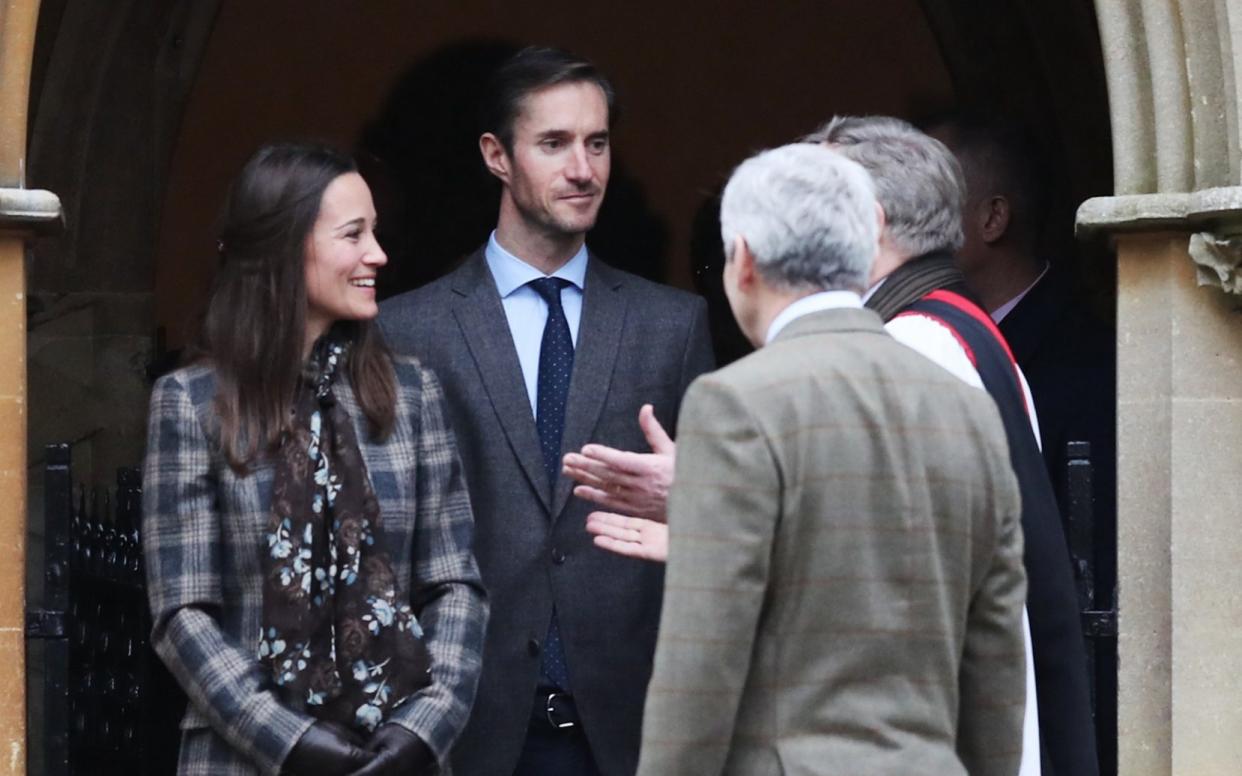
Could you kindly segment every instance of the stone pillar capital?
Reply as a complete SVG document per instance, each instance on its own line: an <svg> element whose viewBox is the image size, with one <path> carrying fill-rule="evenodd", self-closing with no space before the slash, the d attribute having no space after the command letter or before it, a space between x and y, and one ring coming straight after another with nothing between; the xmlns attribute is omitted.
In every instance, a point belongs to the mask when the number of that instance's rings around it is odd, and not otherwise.
<svg viewBox="0 0 1242 776"><path fill-rule="evenodd" d="M1175 232L1192 232L1208 231L1227 236L1242 235L1242 186L1224 186L1188 192L1139 194L1092 198L1085 201L1078 208L1076 219L1076 232L1080 237L1096 233Z"/></svg>
<svg viewBox="0 0 1242 776"><path fill-rule="evenodd" d="M1118 261L1117 333L1119 654L1118 743L1119 773L1157 776L1235 774L1242 757L1242 737L1233 734L1242 724L1242 637L1235 625L1242 613L1242 541L1234 530L1236 506L1225 494L1242 460L1242 332L1236 324L1242 290L1242 7L1238 0L1094 0L1108 83L1116 196L1088 199L1078 209L1076 233L1116 236ZM1227 294L1202 292L1204 284L1222 288Z"/></svg>
<svg viewBox="0 0 1242 776"><path fill-rule="evenodd" d="M22 235L41 236L60 233L64 229L65 223L64 213L59 197L50 191L35 189L11 188L0 188L0 231Z"/></svg>
<svg viewBox="0 0 1242 776"><path fill-rule="evenodd" d="M1100 232L1112 234L1181 233L1189 235L1186 250L1196 267L1196 281L1199 286L1213 286L1235 295L1242 295L1242 186L1228 186L1181 193L1142 194L1092 198L1082 203L1077 213L1076 232L1080 237Z"/></svg>

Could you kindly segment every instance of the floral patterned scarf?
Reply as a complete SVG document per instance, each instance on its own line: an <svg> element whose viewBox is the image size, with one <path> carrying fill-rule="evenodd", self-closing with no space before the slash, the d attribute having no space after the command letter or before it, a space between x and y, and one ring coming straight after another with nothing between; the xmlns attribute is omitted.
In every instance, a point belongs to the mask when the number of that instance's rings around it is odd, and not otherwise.
<svg viewBox="0 0 1242 776"><path fill-rule="evenodd" d="M347 356L347 345L328 336L316 343L295 402L293 432L284 439L277 457L271 511L264 550L263 618L257 654L290 704L317 717L371 732L393 709L430 682L430 657L421 639L423 632L407 601L400 598L392 563L384 550L381 516L350 417L333 398L333 383Z"/></svg>

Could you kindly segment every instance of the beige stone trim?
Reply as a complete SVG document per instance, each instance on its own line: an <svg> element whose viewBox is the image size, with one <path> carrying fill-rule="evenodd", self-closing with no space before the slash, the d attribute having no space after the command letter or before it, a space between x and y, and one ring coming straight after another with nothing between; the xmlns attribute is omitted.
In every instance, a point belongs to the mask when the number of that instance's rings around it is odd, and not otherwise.
<svg viewBox="0 0 1242 776"><path fill-rule="evenodd" d="M1078 210L1076 231L1080 236L1100 232L1123 234L1163 231L1188 233L1186 252L1195 265L1198 286L1213 286L1231 294L1242 296L1242 187L1221 187L1192 192L1093 198L1083 203Z"/></svg>
<svg viewBox="0 0 1242 776"><path fill-rule="evenodd" d="M1118 299L1118 566L1120 582L1119 763L1122 776L1236 776L1242 753L1242 630L1236 626L1242 616L1242 538L1236 530L1237 507L1232 488L1242 457L1242 338L1236 297L1199 290L1194 265L1187 260L1185 231L1119 234Z"/></svg>
<svg viewBox="0 0 1242 776"><path fill-rule="evenodd" d="M1173 393L1176 317L1185 307L1185 293L1179 294L1176 278L1190 273L1181 251L1185 238L1181 233L1120 235L1117 250L1125 256L1118 264L1117 431L1118 518L1117 522L1119 597L1118 759L1121 776L1172 776L1172 630L1173 610L1172 523L1174 470L1170 458L1176 429L1170 399Z"/></svg>
<svg viewBox="0 0 1242 776"><path fill-rule="evenodd" d="M1176 231L1214 231L1222 234L1231 235L1242 233L1242 186L1231 186L1181 193L1145 194L1090 198L1080 205L1076 219L1076 231L1080 236L1097 232L1122 233L1171 230Z"/></svg>
<svg viewBox="0 0 1242 776"><path fill-rule="evenodd" d="M0 601L0 696L6 700L0 707L0 769L6 774L26 773L26 693L24 620L25 596L25 552L27 495L25 238L35 231L30 223L20 225L7 218L0 223L7 228L0 232L0 362L7 366L0 371ZM24 189L29 83L40 0L5 0L0 3L0 186ZM0 209L38 222L47 220L50 195L27 192L7 197Z"/></svg>
<svg viewBox="0 0 1242 776"><path fill-rule="evenodd" d="M0 3L0 186L22 187L24 183L29 82L33 51L33 41L37 24L40 0L6 0Z"/></svg>

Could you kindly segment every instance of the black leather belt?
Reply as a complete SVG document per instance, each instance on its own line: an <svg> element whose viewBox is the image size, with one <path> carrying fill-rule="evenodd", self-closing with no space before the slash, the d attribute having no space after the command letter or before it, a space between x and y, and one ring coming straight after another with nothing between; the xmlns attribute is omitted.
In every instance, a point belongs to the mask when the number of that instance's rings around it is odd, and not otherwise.
<svg viewBox="0 0 1242 776"><path fill-rule="evenodd" d="M574 699L571 695L554 687L538 687L536 691L534 717L554 729L569 732L577 730L580 725L580 720Z"/></svg>

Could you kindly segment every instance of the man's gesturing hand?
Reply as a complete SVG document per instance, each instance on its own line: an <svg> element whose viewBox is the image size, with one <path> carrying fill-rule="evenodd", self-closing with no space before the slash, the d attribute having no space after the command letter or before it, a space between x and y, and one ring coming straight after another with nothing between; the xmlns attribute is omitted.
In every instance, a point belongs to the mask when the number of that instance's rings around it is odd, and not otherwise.
<svg viewBox="0 0 1242 776"><path fill-rule="evenodd" d="M661 522L665 520L667 497L674 473L675 444L655 417L652 405L646 403L639 411L639 423L652 453L637 453L622 451L599 444L588 444L578 453L568 453L563 460L563 472L579 483L573 491L577 497L594 502L612 511Z"/></svg>
<svg viewBox="0 0 1242 776"><path fill-rule="evenodd" d="M647 519L628 517L613 513L597 511L588 515L586 527L588 532L594 535L594 543L599 547L624 556L663 563L667 561L668 551L668 524Z"/></svg>

